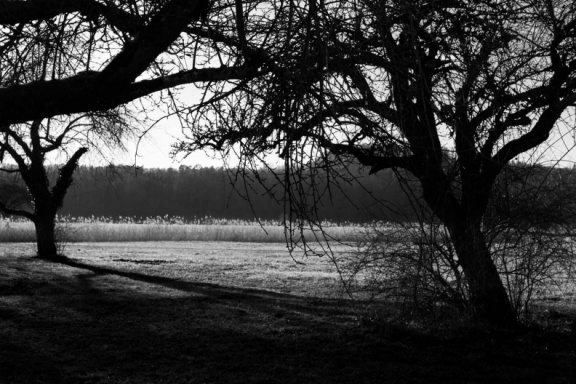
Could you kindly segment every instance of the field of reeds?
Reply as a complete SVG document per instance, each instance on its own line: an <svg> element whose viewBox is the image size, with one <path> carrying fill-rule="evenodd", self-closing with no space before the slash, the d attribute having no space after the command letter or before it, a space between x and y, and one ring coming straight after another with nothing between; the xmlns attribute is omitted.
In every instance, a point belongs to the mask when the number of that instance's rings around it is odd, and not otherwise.
<svg viewBox="0 0 576 384"><path fill-rule="evenodd" d="M123 242L146 241L224 241L265 243L284 242L290 233L280 221L249 221L222 219L208 217L186 220L180 217L161 216L144 218L126 217L120 217L115 219L104 217L91 217L83 218L63 216L57 218L57 239L63 243L90 242ZM342 241L355 241L362 228L348 223L336 223L326 222L315 228L293 229L293 238L298 241L303 234L306 241L311 242L323 240L326 235L329 240ZM0 221L0 242L35 242L34 225L30 221L7 219Z"/></svg>

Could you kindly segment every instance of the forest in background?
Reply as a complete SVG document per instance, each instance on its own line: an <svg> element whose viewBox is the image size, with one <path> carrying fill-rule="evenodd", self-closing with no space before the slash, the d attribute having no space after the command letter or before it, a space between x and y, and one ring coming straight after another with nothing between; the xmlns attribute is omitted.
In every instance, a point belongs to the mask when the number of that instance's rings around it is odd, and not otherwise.
<svg viewBox="0 0 576 384"><path fill-rule="evenodd" d="M214 218L252 220L256 217L263 220L283 220L283 193L271 171L261 170L257 173L241 174L222 168L207 168L182 166L178 169L136 169L129 167L97 167L81 166L76 172L73 185L67 195L60 215L88 217L92 215L116 218L121 216L126 217L180 216L188 220L209 216ZM319 219L337 222L363 222L375 220L409 220L409 201L392 171L381 172L377 175L363 175L359 172L351 176L355 181L321 180L319 191L322 195L317 206ZM274 197L270 196L266 189L273 191ZM377 197L381 202L377 202L373 196ZM323 178L317 174L315 178Z"/></svg>
<svg viewBox="0 0 576 384"><path fill-rule="evenodd" d="M272 172L264 169L241 173L223 168L182 166L178 169L154 169L108 166L81 166L75 171L74 182L67 195L59 215L77 217L105 217L117 221L120 217L140 218L172 216L191 221L206 218L236 220L283 220L287 196ZM390 169L371 175L357 165L345 169L342 178L329 178L322 171L309 176L302 184L310 186L313 177L316 184L315 188L309 187L309 206L314 202L319 219L339 223L363 223L375 221L417 221L411 200L405 193L398 175ZM576 180L576 169L539 167L518 163L508 167L501 182L497 182L486 219L500 220L504 217L533 222L565 210L566 204L573 205L572 196ZM1 173L0 178L0 196L9 206L30 211L31 198L17 173ZM56 178L57 167L49 167L50 178Z"/></svg>

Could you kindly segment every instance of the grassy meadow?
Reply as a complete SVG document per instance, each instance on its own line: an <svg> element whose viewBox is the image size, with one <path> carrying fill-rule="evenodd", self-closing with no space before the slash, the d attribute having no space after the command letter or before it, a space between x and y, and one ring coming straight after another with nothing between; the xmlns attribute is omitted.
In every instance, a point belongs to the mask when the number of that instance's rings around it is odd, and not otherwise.
<svg viewBox="0 0 576 384"><path fill-rule="evenodd" d="M576 377L575 337L551 327L513 332L495 331L463 324L450 330L378 321L358 303L350 302L340 287L337 273L327 259L294 253L295 264L282 243L194 242L73 243L67 249L68 260L60 263L47 262L34 258L35 250L31 243L2 244L0 257L0 383L91 383L95 384L162 383L572 383Z"/></svg>
<svg viewBox="0 0 576 384"><path fill-rule="evenodd" d="M36 259L33 228L29 222L0 221L0 384L80 383L103 384L176 383L551 383L576 383L576 333L570 320L576 317L574 295L539 303L538 324L515 332L494 330L451 315L439 308L404 321L397 314L405 310L387 302L376 306L348 298L337 270L328 257L309 256L299 249L289 253L281 224L273 222L258 223L208 219L189 222L176 218L161 217L144 219L60 218L59 222L66 258L57 263ZM362 227L325 223L329 235L342 242L331 242L334 258L349 254ZM306 241L314 240L313 232L306 232Z"/></svg>

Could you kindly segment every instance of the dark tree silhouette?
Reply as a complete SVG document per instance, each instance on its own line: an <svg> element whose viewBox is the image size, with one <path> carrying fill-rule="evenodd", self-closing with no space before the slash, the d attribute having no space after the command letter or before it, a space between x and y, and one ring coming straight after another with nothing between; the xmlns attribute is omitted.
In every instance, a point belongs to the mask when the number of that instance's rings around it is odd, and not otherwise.
<svg viewBox="0 0 576 384"><path fill-rule="evenodd" d="M37 227L39 256L48 258L55 257L53 217L62 203L78 161L88 148L85 144L69 147L69 143L87 131L94 137L122 138L115 124L101 124L98 119L119 113L119 107L134 100L155 94L128 109L141 119L146 119L150 108L168 105L177 92L173 88L183 84L251 77L257 73L258 66L229 60L216 66L207 51L227 42L221 41L222 32L210 31L209 18L224 19L234 24L234 5L212 5L210 0L112 1L31 0L27 1L0 1L0 67L2 71L0 78L0 155L7 154L17 165L34 201L34 213L2 205L3 212L10 214L20 214L33 220ZM68 152L67 162L62 167L55 183L51 188L44 164L46 154L53 151ZM87 116L94 119L91 127L84 127L79 134L77 121ZM54 132L55 127L63 124L61 132ZM93 149L106 149L95 145ZM119 115L118 121L127 118Z"/></svg>
<svg viewBox="0 0 576 384"><path fill-rule="evenodd" d="M27 187L28 204L22 204L22 194L18 193L19 199L14 200L11 196L0 196L0 212L6 215L18 215L29 219L35 224L38 257L49 259L58 258L55 234L55 218L58 211L62 206L67 192L73 181L73 175L80 159L88 150L89 146L94 147L116 145L121 145L120 141L130 129L119 115L110 111L80 116L68 121L64 120L50 119L45 122L36 120L29 124L17 124L0 127L0 132L5 136L0 143L0 172L9 173L18 173L22 182ZM49 170L46 165L46 157L54 151L71 151L66 162L56 170L54 177L50 177Z"/></svg>
<svg viewBox="0 0 576 384"><path fill-rule="evenodd" d="M244 50L260 50L264 70L260 76L229 86L207 84L205 100L197 108L182 110L180 117L189 123L189 140L180 145L180 150L186 151L209 147L224 150L239 148L247 163L270 153L277 153L285 161L281 176L289 193L288 200L300 195L300 201L308 201L309 196L322 194L302 187L301 176L305 167L308 179L314 179L310 169L319 166L327 170L335 169L334 164L354 158L375 173L388 168L406 171L417 179L422 196L428 207L446 226L468 285L472 307L479 318L494 324L513 325L516 319L482 230L482 224L495 180L506 165L518 156L544 144L551 135L562 133L563 119L569 117L576 102L576 4L571 1L530 0L526 1L376 1L368 0L327 2L311 0L297 3L261 2L258 8L245 9L246 23L239 39ZM444 165L447 152L455 161L449 172ZM306 217L310 206L305 205L300 215Z"/></svg>
<svg viewBox="0 0 576 384"><path fill-rule="evenodd" d="M3 70L0 92L0 125L20 123L60 115L110 109L150 94L184 84L202 81L213 81L246 77L258 69L252 65L210 67L206 62L197 65L194 59L199 42L203 44L208 41L204 36L209 32L199 26L210 7L209 0L125 1L108 1L104 3L90 0L77 1L63 0L32 0L26 2L0 1L0 24L4 33L0 42L0 60Z"/></svg>
<svg viewBox="0 0 576 384"><path fill-rule="evenodd" d="M326 189L309 188L317 178L316 166L342 177L341 166L353 158L376 172L389 168L407 171L418 180L423 200L448 229L470 289L472 305L479 317L496 324L515 324L514 315L482 230L482 223L495 179L510 160L545 143L576 103L576 4L566 0L486 1L445 0L435 1L309 1L305 2L176 0L150 1L33 0L29 1L0 1L0 64L3 69L0 92L0 128L61 115L111 109L151 94L150 104L178 117L190 130L190 140L178 148L185 151L209 147L225 150L238 147L247 164L257 164L264 154L275 153L285 160L279 180L286 192L280 199L300 206L299 218L315 218L309 203L330 192ZM206 92L196 106L185 96L187 88L175 89L179 85L204 82ZM448 151L456 161L450 173L443 167Z"/></svg>

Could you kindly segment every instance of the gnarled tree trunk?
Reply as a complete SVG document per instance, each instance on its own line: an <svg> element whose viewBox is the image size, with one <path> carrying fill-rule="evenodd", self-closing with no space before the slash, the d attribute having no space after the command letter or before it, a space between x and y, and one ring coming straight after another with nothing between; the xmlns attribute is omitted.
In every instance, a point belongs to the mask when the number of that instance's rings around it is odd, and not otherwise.
<svg viewBox="0 0 576 384"><path fill-rule="evenodd" d="M448 227L458 258L466 278L469 290L471 303L477 317L492 324L507 327L516 326L517 320L508 296L496 267L492 259L484 237L478 223L467 223L461 226Z"/></svg>
<svg viewBox="0 0 576 384"><path fill-rule="evenodd" d="M420 179L422 183L424 200L446 227L450 234L450 238L465 276L470 296L470 303L477 318L490 324L505 327L514 327L517 323L517 319L507 293L492 257L485 238L481 229L481 222L489 200L491 183L487 178L483 178L476 174L465 173L463 178L461 196L457 198L451 187L450 181L440 168L429 168L427 173Z"/></svg>
<svg viewBox="0 0 576 384"><path fill-rule="evenodd" d="M58 254L56 243L55 222L57 211L61 208L68 189L73 181L73 174L82 155L87 152L87 148L79 148L71 157L64 166L60 168L58 177L53 187L51 188L43 161L44 161L43 154L39 153L32 157L32 163L29 169L25 169L22 175L34 200L34 213L29 215L35 226L37 241L37 254L39 258L53 260L63 257Z"/></svg>

